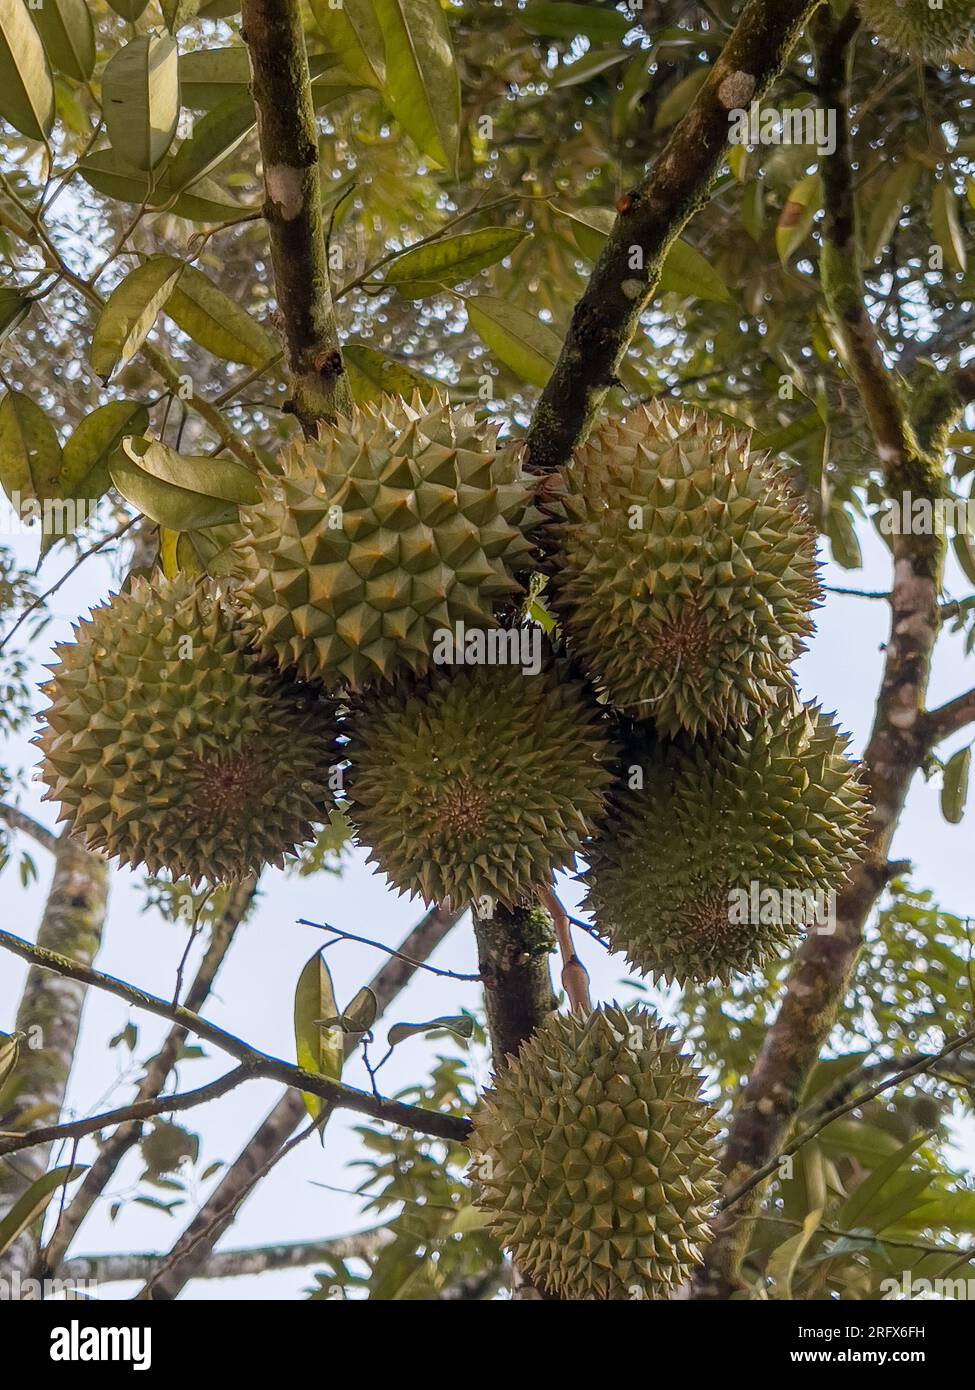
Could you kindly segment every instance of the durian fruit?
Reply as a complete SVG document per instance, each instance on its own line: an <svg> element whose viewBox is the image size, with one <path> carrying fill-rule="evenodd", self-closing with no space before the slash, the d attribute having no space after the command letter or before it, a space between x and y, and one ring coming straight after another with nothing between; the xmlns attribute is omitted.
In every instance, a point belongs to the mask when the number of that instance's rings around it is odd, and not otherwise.
<svg viewBox="0 0 975 1390"><path fill-rule="evenodd" d="M636 719L652 719L662 733L719 731L768 706L789 680L789 668L812 629L809 612L819 598L815 532L782 471L765 456L750 453L749 436L702 412L653 401L620 421L605 421L568 464L550 500L553 602L573 646L614 704Z"/></svg>
<svg viewBox="0 0 975 1390"><path fill-rule="evenodd" d="M508 905L550 879L552 872L570 864L601 815L612 778L612 751L603 714L578 682L559 680L551 664L534 676L513 665L436 667L421 681L400 682L361 697L350 717L348 815L370 856L398 890L420 894L427 903L450 903L457 907L485 896Z"/></svg>
<svg viewBox="0 0 975 1390"><path fill-rule="evenodd" d="M42 778L49 788L44 799L61 802L61 817L88 847L155 874L163 870L196 883L238 880L270 863L281 867L284 855L311 838L334 804L328 789L330 767L337 765L334 723L318 694L286 683L247 649L234 606L214 581L138 579L75 626L75 641L57 645L51 679L43 688L51 701L37 742L43 753Z"/></svg>
<svg viewBox="0 0 975 1390"><path fill-rule="evenodd" d="M623 950L639 972L671 982L722 980L761 965L805 926L829 929L834 892L845 880L862 847L866 809L854 766L845 755L846 740L817 706L802 706L794 695L749 726L706 739L663 741L644 733L627 750L607 829L587 848L587 907L616 950Z"/></svg>
<svg viewBox="0 0 975 1390"><path fill-rule="evenodd" d="M900 55L940 63L975 40L975 8L971 0L943 0L939 3L928 0L859 0L859 7L866 28L876 34L886 46Z"/></svg>
<svg viewBox="0 0 975 1390"><path fill-rule="evenodd" d="M552 1014L524 1045L480 1102L474 1117L471 1172L478 1205L488 1213L492 1229L518 1266L539 1288L567 1300L664 1300L672 1297L701 1261L717 1183L716 1129L712 1109L700 1099L701 1080L672 1037L649 1009L608 1006L586 1017Z"/></svg>
<svg viewBox="0 0 975 1390"><path fill-rule="evenodd" d="M263 482L261 502L241 510L249 535L238 549L243 601L248 609L260 650L284 669L293 668L304 678L355 691L377 679L427 668L436 630L463 623L495 627L494 605L521 591L513 572L528 566L533 550L519 526L532 520L530 492L514 450L496 452L496 424L478 422L471 407L452 408L439 394L425 403L417 393L411 403L392 398L359 408L326 429L320 441L295 444L280 459L280 476L269 475Z"/></svg>

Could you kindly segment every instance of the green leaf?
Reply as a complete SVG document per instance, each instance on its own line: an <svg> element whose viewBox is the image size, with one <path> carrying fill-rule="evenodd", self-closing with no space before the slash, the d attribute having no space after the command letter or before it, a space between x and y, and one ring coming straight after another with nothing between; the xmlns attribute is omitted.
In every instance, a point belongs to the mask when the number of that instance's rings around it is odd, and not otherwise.
<svg viewBox="0 0 975 1390"><path fill-rule="evenodd" d="M921 165L910 159L906 159L896 167L877 189L875 181L869 185L870 212L863 243L864 263L871 266L889 243L906 205L910 203L921 173Z"/></svg>
<svg viewBox="0 0 975 1390"><path fill-rule="evenodd" d="M100 313L89 350L91 365L98 376L107 381L117 366L125 364L139 349L145 341L184 267L182 263L169 256L154 256L135 268L115 287Z"/></svg>
<svg viewBox="0 0 975 1390"><path fill-rule="evenodd" d="M167 170L167 189L170 194L179 193L210 173L235 151L254 127L256 119L253 103L235 95L231 95L196 123L191 137L181 144Z"/></svg>
<svg viewBox="0 0 975 1390"><path fill-rule="evenodd" d="M180 108L179 63L176 42L168 35L145 35L132 40L116 52L106 66L102 81L102 95L105 124L114 150L135 169L148 170L155 168L167 153L176 133Z"/></svg>
<svg viewBox="0 0 975 1390"><path fill-rule="evenodd" d="M187 264L182 264L182 272L174 283L165 304L165 312L189 337L214 355L228 361L258 367L268 364L278 353L277 345L260 325L256 323L242 307L231 299L199 270ZM160 257L170 262L178 270L181 264L175 257Z"/></svg>
<svg viewBox="0 0 975 1390"><path fill-rule="evenodd" d="M378 998L370 987L364 986L357 993L347 1006L342 1015L342 1026L345 1033L359 1034L368 1032L373 1027L379 1012Z"/></svg>
<svg viewBox="0 0 975 1390"><path fill-rule="evenodd" d="M123 202L138 204L147 203L150 208L158 208L168 204L172 197L169 186L169 171L166 167L151 191L147 174L132 168L112 150L104 150L91 155L79 165L79 172L88 184L104 196ZM204 178L197 181L192 188L177 194L171 210L177 215L193 221L218 222L230 220L245 211L240 204L228 201L222 197L222 190L208 179Z"/></svg>
<svg viewBox="0 0 975 1390"><path fill-rule="evenodd" d="M975 585L975 549L968 537L959 531L952 537L952 546L956 559L966 578L971 584Z"/></svg>
<svg viewBox="0 0 975 1390"><path fill-rule="evenodd" d="M149 416L146 407L138 402L123 400L110 402L97 408L80 421L64 447L62 468L58 482L60 495L69 498L96 500L104 494L111 482L108 461L120 446L123 438L130 435L142 435L148 426Z"/></svg>
<svg viewBox="0 0 975 1390"><path fill-rule="evenodd" d="M575 210L559 207L553 204L552 210L572 223L573 236L582 254L594 262L598 258L615 223L616 215L611 209L601 208L586 208Z"/></svg>
<svg viewBox="0 0 975 1390"><path fill-rule="evenodd" d="M821 1208L808 1213L803 1222L802 1230L781 1245L770 1254L765 1271L766 1277L773 1284L772 1297L782 1300L793 1300L792 1281L797 1267L806 1247L818 1228L823 1214Z"/></svg>
<svg viewBox="0 0 975 1390"><path fill-rule="evenodd" d="M337 7L328 0L311 0L311 8L316 24L327 40L330 49L347 71L368 86L381 88L385 77L384 40L372 0L343 0Z"/></svg>
<svg viewBox="0 0 975 1390"><path fill-rule="evenodd" d="M957 751L945 765L941 793L941 810L946 821L951 824L960 824L963 818L968 796L972 754L970 746Z"/></svg>
<svg viewBox="0 0 975 1390"><path fill-rule="evenodd" d="M112 481L121 495L141 512L159 525L174 531L195 531L237 520L238 511L236 506L169 483L153 476L138 465L136 460L151 447L151 441L129 437L111 459L109 465Z"/></svg>
<svg viewBox="0 0 975 1390"><path fill-rule="evenodd" d="M696 69L670 89L658 105L653 124L653 130L662 130L679 122L690 108L710 74L710 69L704 65Z"/></svg>
<svg viewBox="0 0 975 1390"><path fill-rule="evenodd" d="M166 24L170 33L175 36L179 29L196 17L200 7L199 0L160 0L161 7Z"/></svg>
<svg viewBox="0 0 975 1390"><path fill-rule="evenodd" d="M839 1209L833 1224L844 1230L851 1231L861 1227L865 1228L871 1210L883 1210L882 1194L891 1180L924 1142L928 1136L922 1134L901 1146L871 1172L870 1176L863 1180Z"/></svg>
<svg viewBox="0 0 975 1390"><path fill-rule="evenodd" d="M440 239L400 255L385 269L385 283L394 285L405 298L421 298L443 286L452 286L467 279L509 255L529 234L517 228L489 228Z"/></svg>
<svg viewBox="0 0 975 1390"><path fill-rule="evenodd" d="M634 26L637 21L611 9L601 10L591 5L579 3L530 3L518 16L525 29L532 34L548 38L571 39L581 35L597 43L621 40Z"/></svg>
<svg viewBox="0 0 975 1390"><path fill-rule="evenodd" d="M968 260L963 230L959 216L957 198L947 178L936 183L932 195L931 218L932 231L935 243L943 249L945 264L951 269L962 274L966 273Z"/></svg>
<svg viewBox="0 0 975 1390"><path fill-rule="evenodd" d="M633 52L628 49L592 50L570 65L560 67L551 83L552 89L562 89L585 83L594 77L630 59Z"/></svg>
<svg viewBox="0 0 975 1390"><path fill-rule="evenodd" d="M422 152L452 173L456 172L459 147L460 115L460 92L458 71L446 18L438 0L375 0L376 15L385 36L386 50L386 76L382 91L390 110Z"/></svg>
<svg viewBox="0 0 975 1390"><path fill-rule="evenodd" d="M341 1078L344 1056L344 1037L340 1027L322 1027L317 1020L339 1015L331 977L321 952L317 951L302 970L297 985L294 1004L294 1022L297 1063L303 1069L337 1082ZM318 1118L323 1107L322 1099L311 1094L303 1093L306 1108L313 1119Z"/></svg>
<svg viewBox="0 0 975 1390"><path fill-rule="evenodd" d="M250 67L246 48L241 44L218 48L205 48L181 54L179 58L179 78L183 104L190 109L207 109L223 104L230 96L239 100L247 98L250 79Z"/></svg>
<svg viewBox="0 0 975 1390"><path fill-rule="evenodd" d="M87 1170L87 1165L73 1165L50 1170L37 1179L20 1198L0 1222L0 1257L8 1250L24 1231L33 1225L42 1216L55 1192L74 1180Z"/></svg>
<svg viewBox="0 0 975 1390"><path fill-rule="evenodd" d="M825 528L834 561L844 569L849 570L861 569L863 563L862 554L853 519L845 506L835 505L829 510Z"/></svg>
<svg viewBox="0 0 975 1390"><path fill-rule="evenodd" d="M42 409L26 393L9 390L0 402L0 485L11 499L16 492L21 500L32 499L44 500L57 496L57 482L61 469L62 453L56 432Z"/></svg>
<svg viewBox="0 0 975 1390"><path fill-rule="evenodd" d="M147 7L148 0L109 0L112 9L124 19L131 23L139 18Z"/></svg>
<svg viewBox="0 0 975 1390"><path fill-rule="evenodd" d="M0 1093L16 1067L20 1054L21 1034L8 1034L0 1032Z"/></svg>
<svg viewBox="0 0 975 1390"><path fill-rule="evenodd" d="M15 288L0 287L0 344L29 315L33 300L23 292Z"/></svg>
<svg viewBox="0 0 975 1390"><path fill-rule="evenodd" d="M148 448L136 450L136 457L128 456L138 467L155 478L206 498L236 504L257 504L261 495L254 474L245 464L230 458L182 455L158 440L150 443Z"/></svg>
<svg viewBox="0 0 975 1390"><path fill-rule="evenodd" d="M41 39L22 0L0 0L0 115L22 134L37 140L44 140L53 125L55 109L53 81Z"/></svg>
<svg viewBox="0 0 975 1390"><path fill-rule="evenodd" d="M750 237L757 245L763 241L765 227L765 189L761 180L755 179L747 185L742 195L741 213L743 226Z"/></svg>
<svg viewBox="0 0 975 1390"><path fill-rule="evenodd" d="M823 206L823 189L821 176L817 173L804 178L791 189L776 227L776 248L781 262L784 266L804 243L811 232L816 216Z"/></svg>
<svg viewBox="0 0 975 1390"><path fill-rule="evenodd" d="M726 303L731 302L731 296L724 282L704 255L683 241L678 240L673 243L668 251L661 270L659 292L673 292L684 297L696 297L703 300Z"/></svg>
<svg viewBox="0 0 975 1390"><path fill-rule="evenodd" d="M93 21L85 0L44 0L39 8L30 12L51 64L58 71L80 82L85 82L93 73L96 55Z"/></svg>
<svg viewBox="0 0 975 1390"><path fill-rule="evenodd" d="M521 379L535 386L544 387L561 352L561 341L556 333L526 310L493 297L480 296L464 299L470 324L481 340L499 360Z"/></svg>
<svg viewBox="0 0 975 1390"><path fill-rule="evenodd" d="M379 402L384 394L410 399L414 390L429 392L437 388L437 383L402 363L386 357L375 349L359 343L345 343L342 349L343 361L353 396L358 403Z"/></svg>
<svg viewBox="0 0 975 1390"><path fill-rule="evenodd" d="M474 1029L474 1021L469 1015L445 1016L420 1023L395 1023L389 1030L387 1040L388 1045L391 1049L407 1039L416 1035L442 1030L447 1030L464 1039L471 1039Z"/></svg>

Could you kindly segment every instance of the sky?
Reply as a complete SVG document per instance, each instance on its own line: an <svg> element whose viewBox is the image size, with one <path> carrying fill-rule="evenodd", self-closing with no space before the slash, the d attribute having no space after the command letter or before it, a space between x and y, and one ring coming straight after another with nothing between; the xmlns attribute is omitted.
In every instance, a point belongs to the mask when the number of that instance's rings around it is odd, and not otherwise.
<svg viewBox="0 0 975 1390"><path fill-rule="evenodd" d="M292 1006L297 975L321 942L321 935L296 919L324 920L395 947L422 913L422 904L398 896L355 850L341 875L304 879L271 871L264 876L258 909L237 937L203 1014L263 1050L293 1059ZM362 1154L354 1129L357 1116L334 1117L324 1146L309 1140L283 1161L244 1206L219 1248L322 1238L368 1227L359 1197L314 1185L351 1189L359 1179L345 1164ZM833 595L819 614L817 634L796 668L803 697L816 699L853 734L852 752L859 754L868 736L882 664L888 614L886 603ZM78 1066L69 1088L67 1111L73 1118L127 1102L138 1069L124 1048L109 1049L108 1041L132 1019L140 1028L136 1062L152 1055L167 1026L110 995L92 991L85 1006ZM164 922L156 911L143 912L142 875L118 870L112 874L109 920L98 968L159 995L172 991L188 928ZM917 778L893 850L894 856L914 861L916 887L932 887L944 908L964 916L971 908L972 812L960 826L948 826L940 815L938 783ZM174 1218L127 1201L114 1224L108 1216L113 1200L133 1192L142 1164L131 1154L73 1245L73 1254L167 1250L220 1176L189 1192L189 1202ZM258 1080L181 1119L203 1135L199 1172L216 1159L231 1162L281 1094L278 1085ZM40 682L51 643L69 637L71 620L105 596L112 579L109 563L97 555L78 570L51 601L56 618L35 645L33 679ZM419 973L377 1028L382 1042L387 1025L478 1008L477 986ZM21 888L16 853L0 876L0 926L33 939L51 875L44 851L20 837L39 867L39 882ZM183 1292L183 1298L294 1299L313 1284L311 1269L226 1280L196 1280ZM327 953L340 1005L374 974L384 958L372 947L345 942ZM973 662L965 663L960 640L946 633L937 650L930 700L933 707L973 685ZM826 564L826 584L877 591L889 586L888 553L871 531L863 535L865 568L852 574ZM444 1046L418 1038L400 1046L381 1076L386 1094L424 1077L430 1057ZM626 964L584 936L577 947L592 977L593 998L633 997L620 990ZM0 1030L11 1031L27 965L0 951ZM435 965L465 973L477 970L472 933L465 920L431 958ZM179 1090L200 1085L228 1069L228 1060L210 1049L210 1056L180 1067ZM26 781L21 805L52 828L55 808L40 801L40 787ZM25 737L0 750L0 763L32 769L35 756ZM55 551L45 564L40 582L51 585L70 561ZM975 1166L975 1127L958 1133L962 1161ZM951 562L946 587L952 597L966 596L969 587ZM27 536L12 541L23 564L34 564L36 541ZM565 878L558 889L570 912L580 898L580 886ZM99 1289L101 1299L128 1298L139 1286L116 1284ZM369 1085L359 1061L351 1061L342 1078L355 1086ZM944 746L946 755L969 740L964 733ZM477 1058L478 1079L489 1080L486 1058Z"/></svg>

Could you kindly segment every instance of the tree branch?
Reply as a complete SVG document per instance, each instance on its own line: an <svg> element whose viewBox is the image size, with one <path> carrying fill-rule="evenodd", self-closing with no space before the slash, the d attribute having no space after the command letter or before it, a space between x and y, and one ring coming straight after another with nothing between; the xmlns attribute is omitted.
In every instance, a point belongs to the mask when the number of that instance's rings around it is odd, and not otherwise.
<svg viewBox="0 0 975 1390"><path fill-rule="evenodd" d="M975 721L975 690L970 690L957 698L925 714L922 720L921 728L926 747L932 748L938 743L967 727Z"/></svg>
<svg viewBox="0 0 975 1390"><path fill-rule="evenodd" d="M166 1260L167 1268L152 1279L154 1301L175 1299L191 1278L206 1264L217 1241L233 1222L238 1211L261 1180L268 1163L275 1157L307 1114L301 1094L289 1089L279 1100L176 1243ZM401 944L401 955L386 962L369 983L378 1003L377 1017L383 1013L415 974L414 962L428 958L463 914L434 908L423 917ZM348 1056L356 1045L350 1034L344 1042Z"/></svg>
<svg viewBox="0 0 975 1390"><path fill-rule="evenodd" d="M315 436L320 421L329 421L351 409L351 393L344 373L332 303L322 218L318 141L305 40L298 0L242 0L242 35L249 51L266 193L264 212L270 239L277 302L284 329L293 384L293 407L306 434Z"/></svg>
<svg viewBox="0 0 975 1390"><path fill-rule="evenodd" d="M745 108L765 94L785 64L805 24L821 0L749 0L736 27L692 107L680 122L646 180L621 200L617 219L574 313L560 357L536 407L527 440L528 468L540 474L558 469L589 432L597 410L615 381L620 362L638 327L640 316L657 288L666 252L688 222L705 203L729 148L730 111Z"/></svg>
<svg viewBox="0 0 975 1390"><path fill-rule="evenodd" d="M0 802L0 819L4 820L11 828L28 835L52 854L57 854L60 841L57 836L21 809L8 803Z"/></svg>
<svg viewBox="0 0 975 1390"><path fill-rule="evenodd" d="M54 952L41 949L5 931L0 931L0 946L44 969L116 995L135 1007L167 1019L206 1039L245 1065L253 1075L277 1080L288 1086L317 1096L339 1109L347 1109L446 1140L464 1142L470 1131L470 1122L422 1108L384 1099L321 1077L250 1046L232 1034L209 1022L185 1007L171 1004L155 996Z"/></svg>

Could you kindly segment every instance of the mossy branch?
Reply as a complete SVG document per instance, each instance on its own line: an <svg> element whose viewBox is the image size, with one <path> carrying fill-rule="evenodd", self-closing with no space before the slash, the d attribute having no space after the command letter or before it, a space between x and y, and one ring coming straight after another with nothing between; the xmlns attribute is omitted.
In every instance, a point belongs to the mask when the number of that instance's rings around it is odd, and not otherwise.
<svg viewBox="0 0 975 1390"><path fill-rule="evenodd" d="M748 0L738 23L694 103L675 130L647 178L620 201L619 214L584 293L575 308L560 357L536 407L528 436L528 467L542 474L559 468L589 432L598 409L615 380L619 365L638 327L640 316L657 288L666 253L691 218L704 205L729 149L732 110L747 108L766 93L785 64L807 20L817 8L821 0Z"/></svg>
<svg viewBox="0 0 975 1390"><path fill-rule="evenodd" d="M351 393L343 369L331 294L321 204L321 188L317 133L308 61L299 5L296 0L242 0L242 35L249 51L266 194L264 213L269 233L277 302L283 326L292 378L293 408L306 434L315 435L319 424L351 409Z"/></svg>

